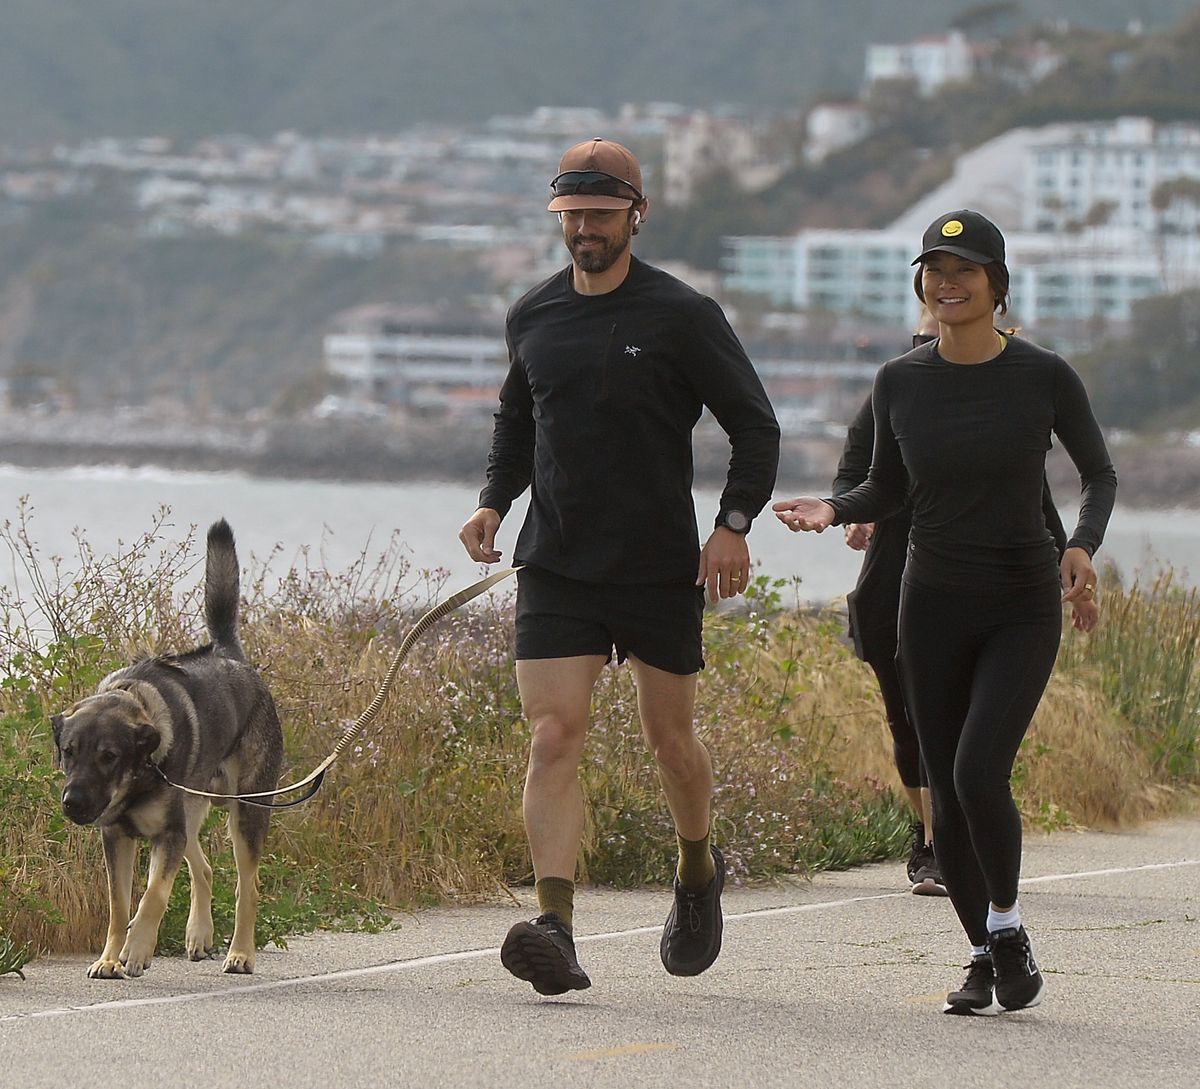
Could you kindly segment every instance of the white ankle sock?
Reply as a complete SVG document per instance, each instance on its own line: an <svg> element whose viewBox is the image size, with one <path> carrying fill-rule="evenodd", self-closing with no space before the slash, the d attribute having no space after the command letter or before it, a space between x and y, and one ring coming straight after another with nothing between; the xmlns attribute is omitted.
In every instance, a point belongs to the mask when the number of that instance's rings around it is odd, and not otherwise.
<svg viewBox="0 0 1200 1089"><path fill-rule="evenodd" d="M986 945L982 946L971 945L971 955L972 959L988 955L988 950Z"/></svg>
<svg viewBox="0 0 1200 1089"><path fill-rule="evenodd" d="M995 933L1003 929L1020 927L1021 921L1019 903L1015 902L1008 911L998 911L994 905L989 904L986 926L989 933Z"/></svg>

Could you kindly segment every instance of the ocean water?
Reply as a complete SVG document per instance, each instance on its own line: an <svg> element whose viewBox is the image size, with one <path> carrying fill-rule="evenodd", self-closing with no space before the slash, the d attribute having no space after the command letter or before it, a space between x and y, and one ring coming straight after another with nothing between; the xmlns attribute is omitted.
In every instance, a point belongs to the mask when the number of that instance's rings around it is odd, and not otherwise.
<svg viewBox="0 0 1200 1089"><path fill-rule="evenodd" d="M348 483L265 480L232 473L180 473L149 469L99 468L33 470L0 465L0 521L15 526L24 499L29 533L43 557L62 556L68 572L77 553L76 535L81 533L94 553L104 555L150 530L161 507L169 510L163 534L179 540L196 526L196 556L201 557L204 531L216 518L225 517L234 529L243 566L282 575L294 563L341 572L362 556L377 558L396 533L413 571L442 571L447 592L477 580L485 569L468 558L456 535L476 506L477 486L448 482ZM822 534L790 534L768 513L758 520L748 541L758 573L789 579L798 575L801 600L822 603L844 594L854 585L862 555L847 548L837 527ZM1170 564L1186 585L1195 585L1200 574L1200 511L1139 511L1117 508L1100 558L1113 559L1127 578ZM508 558L527 503L521 499L502 525L497 545ZM702 533L716 515L718 492L699 490L694 497ZM18 587L22 576L0 544L0 581ZM1074 512L1063 508L1063 519L1070 529Z"/></svg>

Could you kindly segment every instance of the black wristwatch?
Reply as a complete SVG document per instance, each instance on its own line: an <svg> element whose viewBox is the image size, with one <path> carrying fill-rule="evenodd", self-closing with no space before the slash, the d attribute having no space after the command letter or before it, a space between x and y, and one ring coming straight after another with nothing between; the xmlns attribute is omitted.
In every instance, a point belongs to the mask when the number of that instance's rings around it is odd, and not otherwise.
<svg viewBox="0 0 1200 1089"><path fill-rule="evenodd" d="M747 534L751 526L752 518L738 509L729 509L719 513L715 523L717 527L722 527L741 535Z"/></svg>

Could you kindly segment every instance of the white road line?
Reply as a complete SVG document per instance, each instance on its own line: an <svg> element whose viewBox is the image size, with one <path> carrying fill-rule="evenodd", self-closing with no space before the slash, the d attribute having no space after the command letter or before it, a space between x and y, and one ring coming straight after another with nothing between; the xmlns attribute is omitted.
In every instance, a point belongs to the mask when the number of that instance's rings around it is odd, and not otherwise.
<svg viewBox="0 0 1200 1089"><path fill-rule="evenodd" d="M145 998L132 998L12 1014L0 1016L0 1023L48 1018L59 1018L77 1014L109 1012L142 1007L183 1004L216 998L274 991L328 982L335 982L499 956L499 947L437 954L364 967L290 978L276 981L235 984L219 989ZM839 908L859 903L908 897L910 893L906 891L843 898L837 900L756 910L724 916L726 923ZM1117 876L1147 871L1174 869L1200 865L1200 860L1185 859L1173 862L1047 875L1022 879L1021 886L1085 878ZM661 933L661 925L581 936L575 940L580 944Z"/></svg>

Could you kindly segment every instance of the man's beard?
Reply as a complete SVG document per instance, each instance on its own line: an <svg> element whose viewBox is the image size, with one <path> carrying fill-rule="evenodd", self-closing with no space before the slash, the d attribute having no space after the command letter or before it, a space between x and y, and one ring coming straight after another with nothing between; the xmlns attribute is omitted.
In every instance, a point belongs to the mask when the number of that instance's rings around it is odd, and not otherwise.
<svg viewBox="0 0 1200 1089"><path fill-rule="evenodd" d="M631 238L631 230L627 223L626 230L618 237L611 239L601 239L597 236L587 236L589 241L593 239L603 242L599 248L577 253L576 244L579 236L574 236L567 240L568 248L576 265L581 271L591 274L602 274L613 266L628 246Z"/></svg>

